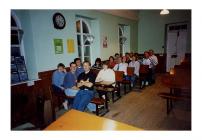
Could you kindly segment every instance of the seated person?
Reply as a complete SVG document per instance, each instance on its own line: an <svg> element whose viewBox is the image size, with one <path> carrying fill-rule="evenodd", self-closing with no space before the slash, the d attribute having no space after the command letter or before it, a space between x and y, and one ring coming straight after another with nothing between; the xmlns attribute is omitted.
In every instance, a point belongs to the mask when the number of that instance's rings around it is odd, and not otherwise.
<svg viewBox="0 0 202 140"><path fill-rule="evenodd" d="M75 62L77 67L76 70L76 74L77 78L83 71L84 73L84 70L81 63L81 59L79 58L75 58L74 60L74 64Z"/></svg>
<svg viewBox="0 0 202 140"><path fill-rule="evenodd" d="M129 63L131 62L131 58L129 53L125 53L126 61L126 63L130 64Z"/></svg>
<svg viewBox="0 0 202 140"><path fill-rule="evenodd" d="M102 63L100 58L96 58L95 63L92 67L93 68L97 69L101 69L102 67Z"/></svg>
<svg viewBox="0 0 202 140"><path fill-rule="evenodd" d="M65 94L68 96L76 96L77 92L78 92L79 88L77 88L76 83L77 83L76 68L76 64L73 62L71 62L70 65L70 71L66 73L65 77L64 78L64 83L63 83L65 90Z"/></svg>
<svg viewBox="0 0 202 140"><path fill-rule="evenodd" d="M63 92L64 90L63 83L66 72L65 65L63 63L59 63L57 66L57 70L53 72L52 79L52 87L54 92L59 93Z"/></svg>
<svg viewBox="0 0 202 140"><path fill-rule="evenodd" d="M123 71L125 76L127 76L127 70L128 64L126 62L126 57L123 57L123 61L122 63L122 59L120 56L117 60L117 64L114 66L113 70L118 71Z"/></svg>
<svg viewBox="0 0 202 140"><path fill-rule="evenodd" d="M84 72L79 75L77 79L77 88L78 86L80 90L78 92L75 97L73 105L73 109L79 110L80 111L84 111L84 110L90 102L94 96L94 92L93 88L95 81L95 77L96 77L94 73L91 71L90 70L91 66L90 62L86 61L84 63L83 62Z"/></svg>
<svg viewBox="0 0 202 140"><path fill-rule="evenodd" d="M116 64L113 56L110 56L109 59L108 67L112 69L113 69Z"/></svg>
<svg viewBox="0 0 202 140"><path fill-rule="evenodd" d="M138 60L138 56L137 55L133 55L132 57L132 61L129 63L129 67L134 67L134 77L131 78L131 80L133 84L133 87L136 83L137 79L139 76L139 74L140 64Z"/></svg>
<svg viewBox="0 0 202 140"><path fill-rule="evenodd" d="M98 82L104 81L111 82L115 82L115 73L112 69L108 68L108 66L107 62L104 62L103 65L103 69L99 71L98 75L97 76L95 81ZM105 93L101 93L99 94L100 96L101 97L105 99L105 96L103 94ZM115 84L111 85L114 86L115 86Z"/></svg>

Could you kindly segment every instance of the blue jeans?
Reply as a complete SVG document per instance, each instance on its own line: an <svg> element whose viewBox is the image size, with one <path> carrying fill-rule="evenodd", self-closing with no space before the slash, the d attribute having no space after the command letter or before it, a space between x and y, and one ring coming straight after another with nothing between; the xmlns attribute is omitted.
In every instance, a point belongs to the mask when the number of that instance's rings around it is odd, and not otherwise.
<svg viewBox="0 0 202 140"><path fill-rule="evenodd" d="M94 96L94 91L88 90L79 90L77 94L76 95L75 99L74 100L73 106L72 108L80 111L84 111L86 107L90 102Z"/></svg>
<svg viewBox="0 0 202 140"><path fill-rule="evenodd" d="M77 94L79 90L75 90L70 88L66 88L68 89L65 89L65 92L66 96L76 96L76 94Z"/></svg>
<svg viewBox="0 0 202 140"><path fill-rule="evenodd" d="M133 82L133 87L135 85L138 77L137 75L131 76L127 76L127 74L124 78L125 80L129 80L132 84Z"/></svg>

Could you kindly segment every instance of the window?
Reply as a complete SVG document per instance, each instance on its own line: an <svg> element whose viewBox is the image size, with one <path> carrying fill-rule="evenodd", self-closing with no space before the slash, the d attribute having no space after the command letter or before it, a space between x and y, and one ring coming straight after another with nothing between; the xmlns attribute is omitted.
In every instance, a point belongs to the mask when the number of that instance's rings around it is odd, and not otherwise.
<svg viewBox="0 0 202 140"><path fill-rule="evenodd" d="M14 57L19 56L23 55L22 54L21 51L21 46L20 48L21 44L21 43L23 32L22 28L21 30L20 28L17 24L16 21L12 15L11 18L11 56L16 56Z"/></svg>
<svg viewBox="0 0 202 140"><path fill-rule="evenodd" d="M124 45L125 40L124 33L124 26L121 26L120 24L119 29L119 48L121 56L123 56L125 54Z"/></svg>
<svg viewBox="0 0 202 140"><path fill-rule="evenodd" d="M80 19L76 21L76 25L77 37L78 53L78 56L81 58L82 62L85 61L90 61L91 63L91 52L90 43L87 39L87 36L91 35L90 28L87 22L83 19Z"/></svg>

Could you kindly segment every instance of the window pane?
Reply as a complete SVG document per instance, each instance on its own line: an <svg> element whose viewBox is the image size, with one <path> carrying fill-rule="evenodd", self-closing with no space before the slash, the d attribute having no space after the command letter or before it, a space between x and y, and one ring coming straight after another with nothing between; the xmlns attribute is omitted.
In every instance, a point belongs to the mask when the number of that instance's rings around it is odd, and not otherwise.
<svg viewBox="0 0 202 140"><path fill-rule="evenodd" d="M78 21L76 21L76 25L77 33L78 33L82 32L80 30L80 20Z"/></svg>
<svg viewBox="0 0 202 140"><path fill-rule="evenodd" d="M87 39L86 35L83 36L84 40L83 38L84 44L85 45L90 45L90 43Z"/></svg>
<svg viewBox="0 0 202 140"><path fill-rule="evenodd" d="M119 36L122 36L122 32L120 27L119 30Z"/></svg>
<svg viewBox="0 0 202 140"><path fill-rule="evenodd" d="M82 47L78 46L78 56L81 57L82 56L81 53L81 48Z"/></svg>
<svg viewBox="0 0 202 140"><path fill-rule="evenodd" d="M90 56L90 46L84 46L84 56Z"/></svg>
<svg viewBox="0 0 202 140"><path fill-rule="evenodd" d="M89 31L88 27L85 22L82 22L83 29L83 33L89 33Z"/></svg>
<svg viewBox="0 0 202 140"><path fill-rule="evenodd" d="M20 56L20 47L11 47L11 56Z"/></svg>
<svg viewBox="0 0 202 140"><path fill-rule="evenodd" d="M84 61L89 61L90 63L90 57L84 57Z"/></svg>
<svg viewBox="0 0 202 140"><path fill-rule="evenodd" d="M11 15L11 26L13 27L17 27L17 25L13 17Z"/></svg>
<svg viewBox="0 0 202 140"><path fill-rule="evenodd" d="M11 44L13 44L18 45L19 43L18 32L15 30L11 30Z"/></svg>
<svg viewBox="0 0 202 140"><path fill-rule="evenodd" d="M77 43L80 47L81 45L81 36L79 35L77 35Z"/></svg>

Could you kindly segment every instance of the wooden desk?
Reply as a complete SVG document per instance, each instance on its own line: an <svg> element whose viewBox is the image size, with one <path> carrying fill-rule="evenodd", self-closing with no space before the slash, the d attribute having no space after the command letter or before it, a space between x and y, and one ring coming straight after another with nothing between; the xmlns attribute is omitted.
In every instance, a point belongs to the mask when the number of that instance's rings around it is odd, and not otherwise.
<svg viewBox="0 0 202 140"><path fill-rule="evenodd" d="M114 82L106 81L102 81L100 82L96 82L95 85L98 86L107 86L105 87L110 86L116 83Z"/></svg>
<svg viewBox="0 0 202 140"><path fill-rule="evenodd" d="M112 120L101 117L100 117L83 112L82 112L75 110L72 109L59 118L54 122L48 126L45 130L142 130L139 128L135 127L122 123Z"/></svg>
<svg viewBox="0 0 202 140"><path fill-rule="evenodd" d="M173 106L172 100L179 100L190 101L191 99L191 71L188 69L182 69L176 68L175 71L174 75L170 75L168 74L163 77L162 78L162 83L167 87L170 89L170 93L159 93L159 96L166 99L167 107L167 115L172 110Z"/></svg>
<svg viewBox="0 0 202 140"><path fill-rule="evenodd" d="M111 88L111 89L115 87L112 87L113 84L115 84L115 82L105 81L99 81L101 82L96 82L95 85L97 88L98 86L97 90L100 91L98 90L103 91L105 91L104 94L106 98L105 101L105 103L107 111L106 112L110 111L109 110L108 107L108 103L107 98L108 100L108 94L107 96L108 90L106 89ZM99 88L100 86L101 88L100 90ZM113 101L115 100L113 99L112 99Z"/></svg>

